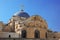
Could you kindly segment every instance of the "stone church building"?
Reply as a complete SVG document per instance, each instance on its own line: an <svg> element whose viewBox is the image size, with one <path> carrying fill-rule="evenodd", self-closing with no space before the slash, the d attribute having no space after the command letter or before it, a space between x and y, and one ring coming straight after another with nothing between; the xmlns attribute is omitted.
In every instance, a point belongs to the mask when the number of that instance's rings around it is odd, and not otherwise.
<svg viewBox="0 0 60 40"><path fill-rule="evenodd" d="M7 37L16 38L39 38L43 39L52 38L60 38L60 33L56 32L53 32L48 29L48 25L45 19L44 20L41 16L37 15L30 16L28 13L24 12L24 10L22 10L20 11L15 13L12 17L7 24L4 24L4 23L0 21L0 38L6 37L9 38ZM3 36L1 36L2 34ZM4 36L4 35L5 35L6 36ZM59 35L59 36L58 37L58 35Z"/></svg>

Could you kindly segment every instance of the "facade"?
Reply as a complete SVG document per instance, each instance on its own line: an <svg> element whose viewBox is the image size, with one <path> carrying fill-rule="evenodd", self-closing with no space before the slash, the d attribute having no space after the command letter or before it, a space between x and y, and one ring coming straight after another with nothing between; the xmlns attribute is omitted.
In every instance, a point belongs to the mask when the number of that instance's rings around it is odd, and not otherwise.
<svg viewBox="0 0 60 40"><path fill-rule="evenodd" d="M41 38L41 39L47 39L47 38L59 38L60 39L60 33L54 33L54 32L52 32L48 29L48 26L46 20L43 19L41 16L38 15L29 16L28 13L24 12L24 10L22 10L18 12L13 15L12 18L9 20L9 22L6 24L3 23L3 22L0 22L0 39L2 34L3 35L2 38L5 37L4 35L6 35L7 36L7 38L11 36L11 38L39 38L40 39ZM16 35L15 37L14 35ZM4 35L3 35L4 34ZM13 36L12 36L13 35Z"/></svg>

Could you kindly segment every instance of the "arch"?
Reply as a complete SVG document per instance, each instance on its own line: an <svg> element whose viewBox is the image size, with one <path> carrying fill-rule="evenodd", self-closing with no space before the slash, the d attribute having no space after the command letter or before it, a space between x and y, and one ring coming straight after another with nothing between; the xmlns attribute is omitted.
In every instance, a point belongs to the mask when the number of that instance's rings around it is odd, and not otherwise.
<svg viewBox="0 0 60 40"><path fill-rule="evenodd" d="M9 35L9 38L11 38L11 35Z"/></svg>
<svg viewBox="0 0 60 40"><path fill-rule="evenodd" d="M34 35L35 33L34 37L36 38L40 38L40 32L37 30L35 30L35 31Z"/></svg>
<svg viewBox="0 0 60 40"><path fill-rule="evenodd" d="M47 33L46 31L45 36L47 39Z"/></svg>
<svg viewBox="0 0 60 40"><path fill-rule="evenodd" d="M27 34L26 30L22 30L22 35L21 36L22 38L26 38L26 32Z"/></svg>
<svg viewBox="0 0 60 40"><path fill-rule="evenodd" d="M53 38L56 38L54 35Z"/></svg>

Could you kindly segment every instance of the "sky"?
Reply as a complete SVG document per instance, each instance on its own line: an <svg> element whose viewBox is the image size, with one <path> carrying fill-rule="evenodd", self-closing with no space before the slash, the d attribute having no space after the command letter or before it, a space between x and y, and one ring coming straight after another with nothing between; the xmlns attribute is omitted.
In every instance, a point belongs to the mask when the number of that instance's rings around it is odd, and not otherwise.
<svg viewBox="0 0 60 40"><path fill-rule="evenodd" d="M4 21L2 22L6 23L10 20L8 19L12 19L11 18L16 12L20 11L22 7L20 6L23 5L24 5L23 10L24 8L24 11L28 13L30 16L35 15L39 15L44 19L45 19L48 25L48 29L55 31L60 32L60 0L0 0L0 21Z"/></svg>

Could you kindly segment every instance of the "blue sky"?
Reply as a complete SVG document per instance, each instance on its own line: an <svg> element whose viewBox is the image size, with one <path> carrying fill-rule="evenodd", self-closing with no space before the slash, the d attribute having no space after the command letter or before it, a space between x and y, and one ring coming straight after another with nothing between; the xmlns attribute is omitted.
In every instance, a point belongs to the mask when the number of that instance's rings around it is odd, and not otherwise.
<svg viewBox="0 0 60 40"><path fill-rule="evenodd" d="M24 5L24 11L26 11L30 16L35 15L36 15L36 14L41 16L46 20L48 24L48 28L54 31L59 31L60 33L60 1L58 0L0 0L0 21L4 21L2 22L7 23L12 16L17 12L21 10L21 5Z"/></svg>

